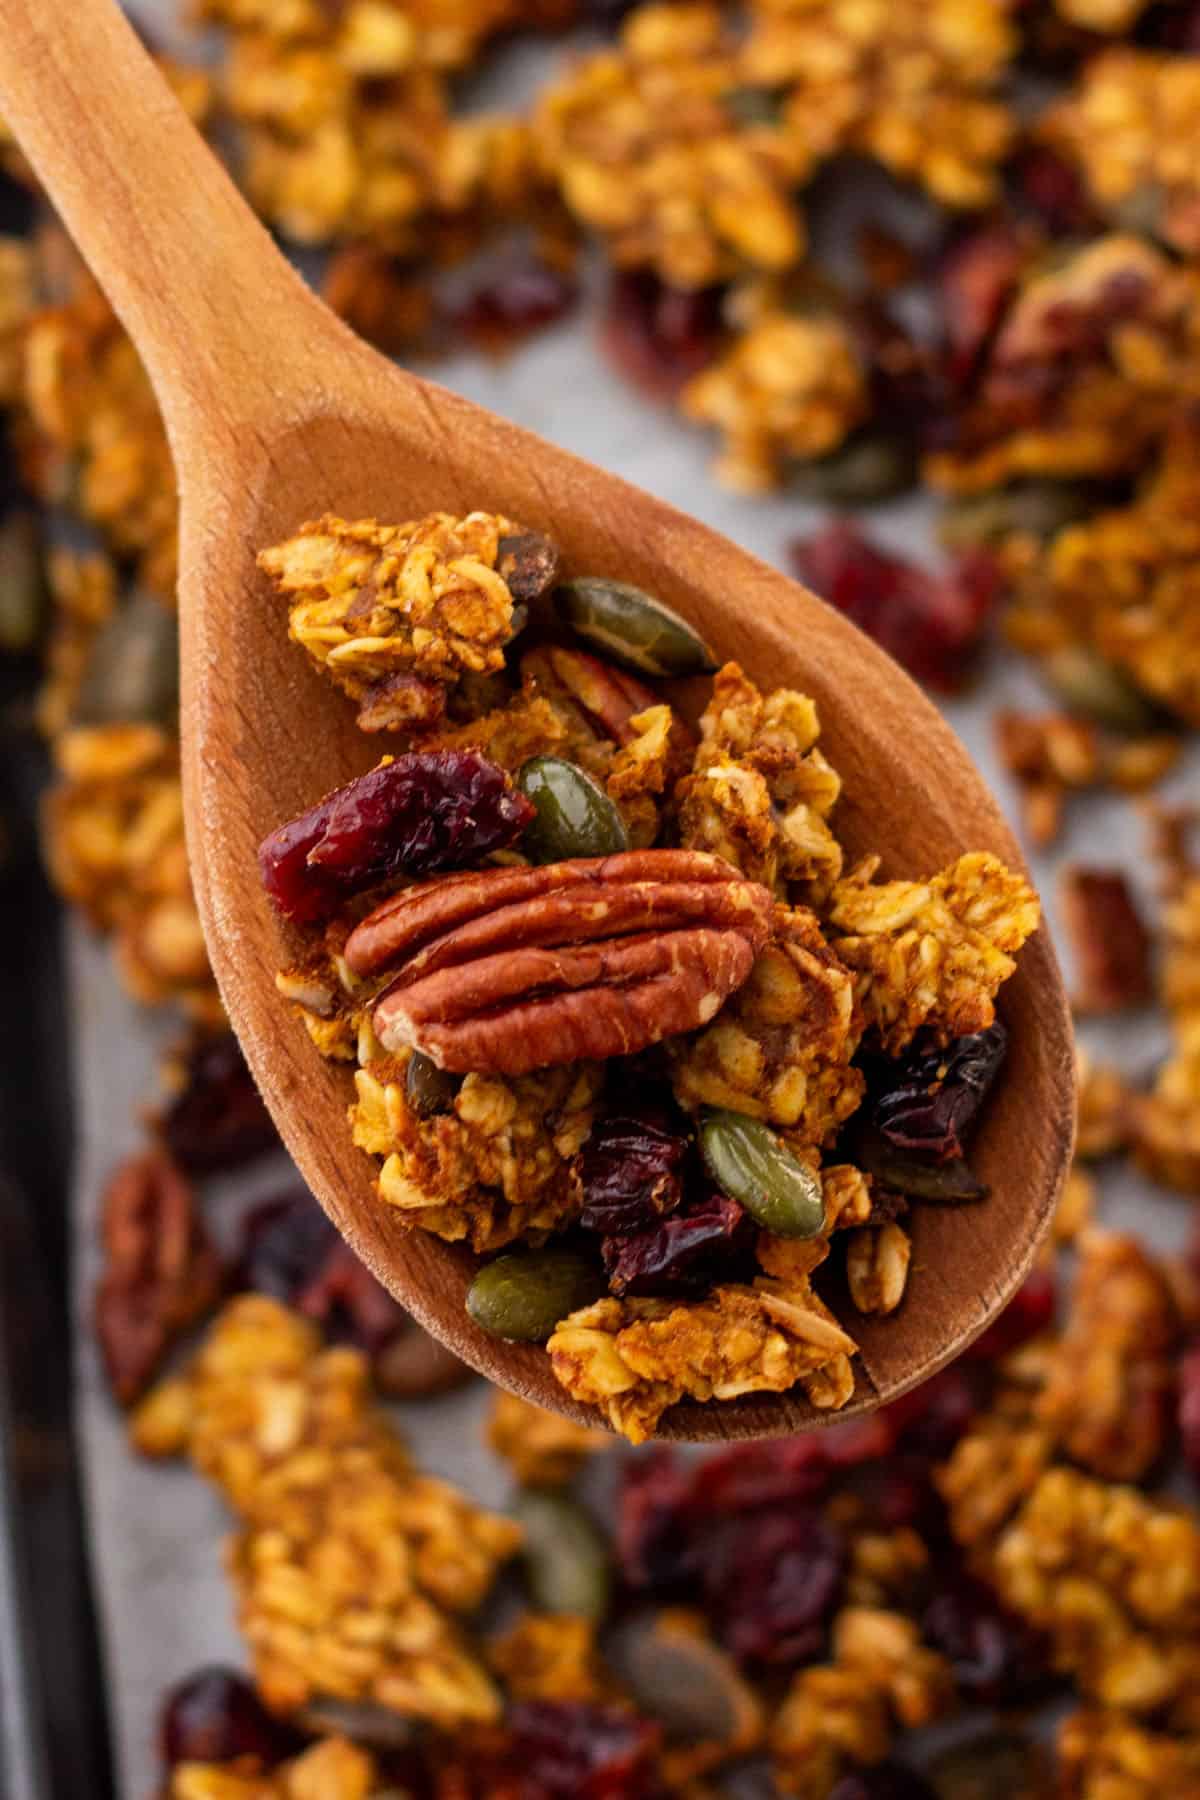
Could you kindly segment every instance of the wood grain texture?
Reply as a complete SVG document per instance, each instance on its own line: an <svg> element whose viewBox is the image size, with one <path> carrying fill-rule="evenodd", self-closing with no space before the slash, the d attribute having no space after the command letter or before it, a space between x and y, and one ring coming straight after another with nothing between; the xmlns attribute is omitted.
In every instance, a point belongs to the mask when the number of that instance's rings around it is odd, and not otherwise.
<svg viewBox="0 0 1200 1800"><path fill-rule="evenodd" d="M556 538L574 572L619 574L661 595L763 685L796 684L819 702L825 751L846 782L836 823L851 856L878 849L887 875L923 875L976 847L1023 867L1019 848L958 739L912 682L866 638L809 593L697 523L563 451L390 364L355 339L298 281L195 134L110 0L0 0L0 111L10 123L146 359L166 417L181 484L182 731L188 839L200 911L221 992L256 1079L302 1175L357 1253L427 1327L483 1373L543 1405L586 1418L555 1383L542 1350L501 1344L472 1326L462 1306L474 1259L423 1234L409 1234L373 1194L371 1161L348 1142L349 1074L323 1061L277 999L272 977L288 947L258 885L255 848L266 831L377 760L351 713L287 638L285 612L255 568L255 552L325 510L396 521L432 510L496 509ZM953 1358L1005 1305L1027 1274L1065 1179L1074 1135L1074 1070L1070 1019L1051 943L1043 932L1027 946L1002 1001L1012 1049L972 1158L993 1192L981 1207L916 1208L909 1296L892 1320L843 1319L863 1347L856 1397L841 1419L899 1395ZM831 1421L794 1396L678 1407L662 1421L662 1436L710 1440L784 1434Z"/></svg>

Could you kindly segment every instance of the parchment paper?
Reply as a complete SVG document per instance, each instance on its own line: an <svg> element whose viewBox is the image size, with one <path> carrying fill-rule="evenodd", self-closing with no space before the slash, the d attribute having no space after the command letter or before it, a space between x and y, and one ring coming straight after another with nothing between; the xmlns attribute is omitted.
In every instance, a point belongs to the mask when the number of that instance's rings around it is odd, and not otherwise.
<svg viewBox="0 0 1200 1800"><path fill-rule="evenodd" d="M148 1018L121 994L105 950L70 924L70 973L75 1013L75 1090L79 1136L75 1196L80 1246L77 1261L78 1428L121 1793L125 1800L148 1800L158 1772L153 1736L159 1700L167 1685L206 1662L244 1660L218 1555L228 1516L207 1485L183 1467L141 1464L126 1448L123 1424L106 1393L88 1325L91 1288L95 1277L97 1199L104 1176L139 1141L135 1114L154 1097L156 1054L177 1026ZM498 366L471 355L440 363L434 373L443 383L607 467L692 512L768 560L782 562L787 539L813 528L821 514L789 497L749 500L719 490L706 470L710 448L668 412L643 403L598 359L585 309L580 318L543 335ZM509 1485L504 1471L481 1444L488 1389L479 1382L431 1405L395 1409L421 1463L490 1504L502 1504ZM1101 798L1076 805L1054 858L1034 858L1043 896L1053 912L1054 868L1070 859L1126 866L1154 917L1153 873L1144 854L1142 825L1129 803ZM1012 792L994 760L989 721L998 704L1044 705L1044 695L1016 660L996 653L976 694L945 709L999 795L1011 804ZM1122 1168L1104 1173L1104 1217L1168 1248L1183 1240L1188 1207ZM1135 1073L1151 1069L1167 1043L1161 1019L1144 1016L1084 1031L1094 1053ZM231 1234L243 1207L287 1182L287 1162L271 1160L241 1179L214 1186L217 1227ZM930 556L929 511L920 501L875 510L869 525L884 543ZM552 52L535 49L504 56L485 93L489 104L520 101ZM142 0L130 9L181 44L176 0ZM1166 798L1200 793L1200 759L1194 758L1162 791Z"/></svg>

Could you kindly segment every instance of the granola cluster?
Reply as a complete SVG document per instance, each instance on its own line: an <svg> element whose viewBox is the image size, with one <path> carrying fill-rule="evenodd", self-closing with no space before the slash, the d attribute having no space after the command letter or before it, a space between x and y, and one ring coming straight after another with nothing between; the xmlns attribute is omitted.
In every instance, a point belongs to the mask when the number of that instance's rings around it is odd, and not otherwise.
<svg viewBox="0 0 1200 1800"><path fill-rule="evenodd" d="M218 1486L241 1521L225 1557L260 1690L271 1707L289 1713L320 1697L373 1702L408 1716L447 1724L496 1718L500 1702L459 1621L477 1609L521 1537L516 1526L476 1507L457 1490L413 1470L402 1441L373 1401L365 1359L354 1350L323 1349L315 1327L266 1297L246 1296L230 1302L187 1371L154 1389L133 1416L133 1442L145 1455L185 1455Z"/></svg>
<svg viewBox="0 0 1200 1800"><path fill-rule="evenodd" d="M379 690L414 679L436 697L378 768L263 841L262 878L278 911L310 929L305 957L277 977L323 1055L355 1062L352 1142L377 1160L377 1194L404 1222L484 1255L520 1246L525 1256L576 1231L601 1254L594 1304L561 1306L539 1332L559 1382L636 1442L680 1399L708 1402L801 1386L815 1407L839 1408L851 1397L856 1344L810 1283L836 1232L855 1309L886 1316L903 1303L912 1257L900 1195L878 1204L873 1182L834 1149L868 1089L860 1052L897 1060L914 1049L996 1036L995 997L1039 917L1031 887L989 855L971 852L927 881L876 882L877 857L848 873L832 820L842 784L820 749L816 706L794 689L761 692L736 663L717 670L695 740L664 690L622 668L699 673L712 659L687 624L640 590L586 576L560 586L556 547L508 520L477 513L387 525L326 519L260 555L260 566L290 605L290 633L360 707L359 722L373 730ZM658 1129L644 1109L660 1106L683 1159L694 1136L752 1129L805 1217L759 1243L757 1270L735 1241L762 1201L727 1186L707 1149L710 1187L633 1162L621 1217L593 1165L646 1151L606 1146L631 1058L649 1056L627 1130L631 1147ZM532 609L511 671L503 653L517 604ZM680 1281L673 1265L712 1241L705 1274ZM603 657L545 623L562 608ZM325 838L347 873L325 886Z"/></svg>

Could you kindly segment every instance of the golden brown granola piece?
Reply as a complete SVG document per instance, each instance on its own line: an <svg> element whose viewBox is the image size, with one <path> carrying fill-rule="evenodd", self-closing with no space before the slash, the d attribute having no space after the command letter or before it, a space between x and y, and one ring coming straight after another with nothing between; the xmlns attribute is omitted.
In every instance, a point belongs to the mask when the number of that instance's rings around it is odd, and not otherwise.
<svg viewBox="0 0 1200 1800"><path fill-rule="evenodd" d="M804 1668L795 1676L768 1733L773 1773L782 1793L800 1800L824 1800L843 1773L884 1760L897 1729L926 1725L948 1710L954 1685L946 1659L921 1644L918 1626L899 1612L856 1606L843 1608L834 1621L832 1663Z"/></svg>
<svg viewBox="0 0 1200 1800"><path fill-rule="evenodd" d="M969 852L928 881L871 882L878 859L868 859L835 886L827 912L826 930L832 951L853 970L865 1028L876 1030L886 1051L897 1055L924 1026L941 1042L987 1028L993 1022L995 993L1015 969L1014 955L1039 923L1039 903L1028 883L987 852Z"/></svg>
<svg viewBox="0 0 1200 1800"><path fill-rule="evenodd" d="M786 269L800 260L805 230L792 193L812 163L798 136L761 124L743 124L724 100L738 84L736 59L721 10L701 0L642 6L626 20L618 48L594 54L567 72L542 95L534 121L539 157L574 217L602 234L617 265L651 266L667 283L684 288L702 287L745 268Z"/></svg>
<svg viewBox="0 0 1200 1800"><path fill-rule="evenodd" d="M513 595L497 568L502 540L520 529L497 515L474 512L463 519L439 512L400 526L347 522L330 515L302 526L292 538L259 554L259 563L289 603L289 633L345 692L361 704L375 684L397 674L411 674L436 683L451 683L465 672L483 673L504 667L504 648L512 631Z"/></svg>
<svg viewBox="0 0 1200 1800"><path fill-rule="evenodd" d="M869 395L862 357L847 326L833 315L808 317L783 311L767 313L735 338L714 363L692 378L681 392L680 405L685 416L718 430L723 444L714 469L718 479L736 490L753 493L771 489L786 477L790 464L821 457L838 448L869 411Z"/></svg>
<svg viewBox="0 0 1200 1800"><path fill-rule="evenodd" d="M15 237L0 237L0 404L11 409L21 398L24 370L24 339L36 302L35 262L33 249L26 240Z"/></svg>
<svg viewBox="0 0 1200 1800"><path fill-rule="evenodd" d="M449 1113L421 1119L408 1104L403 1083L408 1057L386 1058L371 1048L356 1075L357 1100L350 1110L354 1142L385 1161L379 1175L380 1198L403 1213L405 1221L451 1241L467 1240L476 1251L493 1250L522 1237L536 1239L562 1226L577 1214L579 1202L569 1179L571 1161L590 1131L603 1076L593 1065L547 1070L513 1080L467 1075Z"/></svg>
<svg viewBox="0 0 1200 1800"><path fill-rule="evenodd" d="M610 1445L609 1434L582 1426L560 1414L549 1412L508 1392L498 1389L493 1396L487 1427L487 1441L491 1449L506 1462L520 1483L550 1489L569 1483L588 1459Z"/></svg>
<svg viewBox="0 0 1200 1800"><path fill-rule="evenodd" d="M1173 1039L1171 1054L1158 1072L1151 1095L1137 1097L1131 1108L1135 1152L1139 1162L1158 1180L1189 1193L1200 1193L1200 874L1192 873L1166 908L1164 916L1166 944L1161 981L1163 999L1171 1019Z"/></svg>
<svg viewBox="0 0 1200 1800"><path fill-rule="evenodd" d="M189 1369L153 1392L133 1417L133 1442L148 1455L189 1454L196 1467L215 1481L243 1521L226 1552L241 1624L254 1658L256 1682L269 1706L290 1712L321 1696L374 1703L443 1724L495 1718L499 1705L490 1681L451 1617L477 1608L521 1536L516 1525L478 1509L456 1489L413 1471L400 1438L371 1398L366 1360L354 1350L322 1350L316 1328L265 1296L243 1296L227 1305Z"/></svg>
<svg viewBox="0 0 1200 1800"><path fill-rule="evenodd" d="M486 1646L489 1665L513 1701L543 1701L560 1703L607 1704L616 1696L616 1684L604 1667L597 1643L597 1629L593 1621L571 1614L526 1612Z"/></svg>
<svg viewBox="0 0 1200 1800"><path fill-rule="evenodd" d="M1132 1096L1123 1075L1113 1066L1095 1064L1080 1049L1077 1053L1078 1065L1078 1107L1076 1155L1083 1160L1098 1159L1112 1155L1125 1148L1129 1137Z"/></svg>
<svg viewBox="0 0 1200 1800"><path fill-rule="evenodd" d="M117 569L109 556L101 552L82 554L59 548L47 552L45 566L52 608L50 635L43 653L43 682L37 704L37 724L43 735L53 742L70 724L97 634L116 610L118 591Z"/></svg>
<svg viewBox="0 0 1200 1800"><path fill-rule="evenodd" d="M1146 1476L1162 1458L1168 1440L1173 1389L1173 1359L1180 1329L1172 1292L1161 1268L1134 1239L1092 1230L1084 1236L1068 1324L1049 1358L1049 1378L1036 1403L1035 1414L1071 1460L1110 1480L1137 1481Z"/></svg>
<svg viewBox="0 0 1200 1800"><path fill-rule="evenodd" d="M937 1485L948 1508L952 1535L958 1544L985 1554L998 1532L1034 1488L1053 1455L1050 1433L1020 1418L1008 1418L998 1411L983 1416L959 1441L937 1477Z"/></svg>
<svg viewBox="0 0 1200 1800"><path fill-rule="evenodd" d="M842 149L873 157L901 178L917 181L936 199L954 208L985 205L995 191L997 168L1009 150L1015 126L997 90L1017 46L1013 26L1003 9L985 0L860 0L852 7L835 0L755 0L741 61L742 79L784 93L782 129L803 144L814 161Z"/></svg>
<svg viewBox="0 0 1200 1800"><path fill-rule="evenodd" d="M726 664L714 677L712 693L700 723L700 739L691 774L678 784L681 843L718 854L750 877L779 892L787 884L797 884L797 897L816 905L842 871L842 851L827 822L840 792L840 780L817 747L819 724L815 703L796 691L781 688L764 697L736 663Z"/></svg>
<svg viewBox="0 0 1200 1800"><path fill-rule="evenodd" d="M1115 48L1086 61L1076 87L1047 112L1039 130L1047 142L1080 170L1095 206L1110 218L1153 232L1184 254L1200 250L1200 70L1191 58L1133 48Z"/></svg>
<svg viewBox="0 0 1200 1800"><path fill-rule="evenodd" d="M673 1083L681 1104L690 1109L704 1105L729 1108L780 1125L797 1144L818 1145L828 1141L859 1104L864 1086L862 1074L850 1065L861 1033L850 974L826 943L815 915L804 908L776 907L772 937L742 988L726 1003L711 1027L673 1046Z"/></svg>
<svg viewBox="0 0 1200 1800"><path fill-rule="evenodd" d="M729 1399L745 1393L785 1391L801 1381L814 1405L844 1406L854 1385L845 1381L855 1346L811 1288L806 1273L782 1280L765 1275L749 1285L719 1286L700 1302L605 1298L562 1321L547 1346L556 1377L574 1398L596 1406L616 1429L636 1444L649 1436L664 1411L685 1395L700 1401ZM820 1242L813 1253L818 1261L826 1249Z"/></svg>
<svg viewBox="0 0 1200 1800"><path fill-rule="evenodd" d="M1057 1206L1052 1226L1053 1241L1057 1247L1073 1244L1087 1230L1094 1216L1097 1200L1096 1181L1077 1161L1070 1170Z"/></svg>
<svg viewBox="0 0 1200 1800"><path fill-rule="evenodd" d="M193 898L186 855L177 744L170 735L153 725L116 725L70 730L54 746L60 776L44 810L44 850L54 884L99 930L114 934L117 965L130 992L147 1004L175 998L197 1017L215 1020L222 1018Z"/></svg>
<svg viewBox="0 0 1200 1800"><path fill-rule="evenodd" d="M384 1796L383 1778L371 1753L343 1738L331 1736L312 1745L293 1759L267 1773L252 1766L254 1759L216 1764L184 1762L173 1767L164 1800L371 1800L374 1795Z"/></svg>
<svg viewBox="0 0 1200 1800"><path fill-rule="evenodd" d="M1056 1666L1072 1676L1083 1694L1101 1705L1144 1715L1156 1714L1184 1729L1195 1729L1200 1710L1200 1526L1191 1514L1145 1496L1133 1488L1105 1484L1065 1468L1048 1469L996 1546L993 1564L995 1582L1005 1603L1050 1637Z"/></svg>
<svg viewBox="0 0 1200 1800"><path fill-rule="evenodd" d="M26 334L24 392L31 441L25 461L40 496L51 502L67 490L77 496L78 511L99 528L111 550L123 558L136 559L141 582L168 600L173 598L177 566L177 496L175 475L164 428L150 383L130 340L89 276L83 275L71 299L36 316Z"/></svg>
<svg viewBox="0 0 1200 1800"><path fill-rule="evenodd" d="M1057 1735L1058 1792L1064 1800L1161 1800L1168 1795L1179 1800L1200 1800L1200 1732L1178 1737L1148 1729L1117 1710L1083 1709L1069 1714L1060 1724Z"/></svg>

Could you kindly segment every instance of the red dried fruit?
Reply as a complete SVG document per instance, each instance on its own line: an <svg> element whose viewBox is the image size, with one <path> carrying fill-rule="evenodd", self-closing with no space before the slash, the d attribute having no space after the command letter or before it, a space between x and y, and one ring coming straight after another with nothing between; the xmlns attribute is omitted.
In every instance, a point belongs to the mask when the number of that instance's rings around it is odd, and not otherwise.
<svg viewBox="0 0 1200 1800"><path fill-rule="evenodd" d="M896 1432L896 1444L905 1452L934 1462L946 1459L974 1420L982 1401L981 1384L978 1372L964 1367L961 1359L889 1405L885 1411Z"/></svg>
<svg viewBox="0 0 1200 1800"><path fill-rule="evenodd" d="M661 1727L618 1708L576 1703L524 1702L511 1707L508 1717L512 1765L521 1775L521 1795L533 1800L651 1800L657 1790L653 1763L661 1738Z"/></svg>
<svg viewBox="0 0 1200 1800"><path fill-rule="evenodd" d="M1061 872L1059 895L1063 926L1071 942L1077 977L1072 1001L1079 1013L1106 1014L1146 1004L1151 996L1150 937L1135 905L1126 876L1121 870L1072 865Z"/></svg>
<svg viewBox="0 0 1200 1800"><path fill-rule="evenodd" d="M958 1692L972 1702L988 1705L1011 1704L1031 1696L1046 1680L1045 1645L1024 1621L1008 1612L988 1587L958 1567L942 1573L943 1586L926 1608L921 1623L923 1641L949 1660Z"/></svg>
<svg viewBox="0 0 1200 1800"><path fill-rule="evenodd" d="M920 1774L896 1762L885 1762L866 1768L854 1770L841 1777L827 1796L827 1800L938 1800L935 1791Z"/></svg>
<svg viewBox="0 0 1200 1800"><path fill-rule="evenodd" d="M895 1147L944 1162L963 1156L964 1140L972 1128L1007 1052L1007 1032L999 1020L985 1031L961 1037L940 1049L918 1039L901 1059L893 1061L880 1060L871 1072L872 1123L881 1136Z"/></svg>
<svg viewBox="0 0 1200 1800"><path fill-rule="evenodd" d="M278 1145L278 1134L248 1070L235 1035L230 1031L198 1036L186 1051L184 1085L165 1110L160 1121L160 1134L174 1161L188 1173L198 1174L241 1166Z"/></svg>
<svg viewBox="0 0 1200 1800"><path fill-rule="evenodd" d="M724 336L723 307L725 288L718 286L686 291L669 287L650 271L620 271L612 277L600 333L600 348L618 372L649 398L660 400L673 398L682 386L716 357Z"/></svg>
<svg viewBox="0 0 1200 1800"><path fill-rule="evenodd" d="M1054 1320L1057 1303L1057 1287L1052 1267L1037 1267L1030 1275L1006 1308L964 1354L970 1361L987 1362L999 1359L1048 1328Z"/></svg>
<svg viewBox="0 0 1200 1800"><path fill-rule="evenodd" d="M706 1537L699 1549L699 1573L716 1637L739 1661L770 1666L791 1665L819 1658L825 1647L830 1623L841 1596L845 1572L845 1551L840 1539L815 1508L793 1505L785 1509L740 1516Z"/></svg>
<svg viewBox="0 0 1200 1800"><path fill-rule="evenodd" d="M486 353L496 355L510 348L521 339L567 316L578 303L579 289L575 276L546 264L532 255L511 254L502 259L468 290L442 308L449 326Z"/></svg>
<svg viewBox="0 0 1200 1800"><path fill-rule="evenodd" d="M265 1772L301 1749L304 1739L296 1732L266 1710L250 1682L236 1670L220 1666L208 1666L197 1671L170 1690L163 1703L160 1725L161 1754L169 1769L183 1762L226 1763L242 1757L253 1758L258 1769Z"/></svg>
<svg viewBox="0 0 1200 1800"><path fill-rule="evenodd" d="M331 1341L349 1343L374 1356L406 1327L407 1314L358 1259L307 1190L298 1190L256 1206L244 1223L238 1285L273 1297L319 1322Z"/></svg>
<svg viewBox="0 0 1200 1800"><path fill-rule="evenodd" d="M332 792L314 807L269 835L258 848L263 886L279 911L295 922L311 922L330 914L345 897L398 874L420 877L476 865L494 851L514 845L533 816L533 808L500 767L473 750L409 752Z"/></svg>
<svg viewBox="0 0 1200 1800"><path fill-rule="evenodd" d="M618 1500L615 1539L616 1556L623 1578L631 1587L661 1595L671 1594L686 1578L689 1566L686 1522L689 1518L694 1476L667 1447L657 1447L623 1466Z"/></svg>
<svg viewBox="0 0 1200 1800"><path fill-rule="evenodd" d="M1001 595L1001 577L995 559L979 549L958 555L943 574L934 573L877 549L853 523L837 520L810 538L793 540L789 547L790 561L799 578L852 621L919 680L944 692L961 684Z"/></svg>
<svg viewBox="0 0 1200 1800"><path fill-rule="evenodd" d="M1193 1475L1200 1483L1200 1340L1196 1340L1180 1360L1178 1371L1178 1421L1183 1455Z"/></svg>
<svg viewBox="0 0 1200 1800"><path fill-rule="evenodd" d="M736 1279L737 1240L744 1235L748 1217L739 1203L716 1191L687 1210L631 1235L605 1237L601 1249L611 1292L620 1295L650 1295L680 1293L705 1293L719 1279Z"/></svg>
<svg viewBox="0 0 1200 1800"><path fill-rule="evenodd" d="M583 1202L581 1222L588 1229L608 1235L645 1232L679 1207L683 1196L681 1169L690 1147L689 1135L681 1118L672 1115L665 1106L652 1105L615 1110L597 1122L576 1161L575 1172Z"/></svg>

